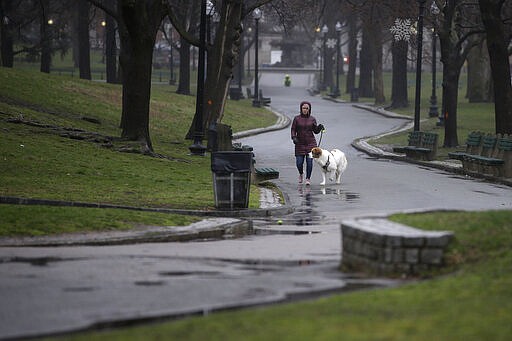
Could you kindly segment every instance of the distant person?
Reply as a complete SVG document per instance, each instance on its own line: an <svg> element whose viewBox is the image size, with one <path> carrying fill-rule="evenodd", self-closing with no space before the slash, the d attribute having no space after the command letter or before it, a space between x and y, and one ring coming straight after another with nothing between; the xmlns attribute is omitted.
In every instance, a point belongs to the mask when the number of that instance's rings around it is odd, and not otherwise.
<svg viewBox="0 0 512 341"><path fill-rule="evenodd" d="M304 180L304 161L306 161L306 175L305 184L310 185L310 181L313 165L313 160L310 153L312 148L317 147L317 143L314 134L319 134L325 127L321 124L318 125L315 117L311 116L311 103L306 101L300 102L300 114L294 117L291 128L291 136L292 140L295 145L295 152L296 164L299 174L299 184L302 184Z"/></svg>

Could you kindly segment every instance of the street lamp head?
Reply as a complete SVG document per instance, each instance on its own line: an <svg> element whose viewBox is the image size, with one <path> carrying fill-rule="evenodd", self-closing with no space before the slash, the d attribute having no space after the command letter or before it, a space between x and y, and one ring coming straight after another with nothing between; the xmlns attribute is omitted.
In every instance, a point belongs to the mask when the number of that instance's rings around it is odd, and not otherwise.
<svg viewBox="0 0 512 341"><path fill-rule="evenodd" d="M326 24L324 24L321 30L321 31L324 35L328 33L329 29L328 31L328 28Z"/></svg>
<svg viewBox="0 0 512 341"><path fill-rule="evenodd" d="M319 26L316 26L315 29L315 33L319 33L321 30Z"/></svg>
<svg viewBox="0 0 512 341"><path fill-rule="evenodd" d="M257 20L261 19L262 15L262 11L258 8L255 8L257 9L254 9L252 15L255 20Z"/></svg>
<svg viewBox="0 0 512 341"><path fill-rule="evenodd" d="M341 32L342 28L342 26L340 22L338 21L335 26L336 33L337 32Z"/></svg>
<svg viewBox="0 0 512 341"><path fill-rule="evenodd" d="M49 24L47 25L53 25L54 22L53 19L48 19L47 23Z"/></svg>

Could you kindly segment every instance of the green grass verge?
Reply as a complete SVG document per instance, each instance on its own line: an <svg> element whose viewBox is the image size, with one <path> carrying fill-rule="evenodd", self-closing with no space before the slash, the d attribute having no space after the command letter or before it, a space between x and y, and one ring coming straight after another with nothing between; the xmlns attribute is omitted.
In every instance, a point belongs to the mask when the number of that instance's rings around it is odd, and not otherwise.
<svg viewBox="0 0 512 341"><path fill-rule="evenodd" d="M165 157L159 158L118 151L124 147L122 141L114 140L114 148L106 148L102 142L96 142L94 138L108 136L119 137L121 132L118 126L121 112L121 86L15 69L0 68L0 130L3 134L0 149L0 195L17 197L103 203L135 206L209 210L214 208L213 186L209 154L205 157L189 156L189 147L193 142L184 138L195 113L195 96L186 96L175 94L176 88L168 85L153 85L150 113L150 131L155 152ZM265 108L253 108L250 100L227 102L223 123L231 125L234 132L275 124L276 116ZM47 218L51 215L29 215L38 224L47 224L46 233L52 233L53 223ZM259 207L259 193L254 187L250 196L250 207ZM8 216L13 212L0 205L0 217ZM80 140L75 137L78 131L90 138ZM9 231L20 231L19 227L13 226ZM61 231L55 226L55 233Z"/></svg>
<svg viewBox="0 0 512 341"><path fill-rule="evenodd" d="M2 205L0 211L2 218L0 222L0 237L15 236L40 236L78 232L117 231L127 230L141 226L179 226L188 225L202 218L192 216L118 209L67 207L42 206Z"/></svg>
<svg viewBox="0 0 512 341"><path fill-rule="evenodd" d="M443 276L390 289L356 291L303 302L212 314L206 317L194 317L176 321L105 331L90 332L55 339L64 340L283 340L509 340L512 332L512 251L512 211L489 211L485 212L446 212L391 216L392 220L427 229L447 229L455 232L456 240L448 253L448 267Z"/></svg>

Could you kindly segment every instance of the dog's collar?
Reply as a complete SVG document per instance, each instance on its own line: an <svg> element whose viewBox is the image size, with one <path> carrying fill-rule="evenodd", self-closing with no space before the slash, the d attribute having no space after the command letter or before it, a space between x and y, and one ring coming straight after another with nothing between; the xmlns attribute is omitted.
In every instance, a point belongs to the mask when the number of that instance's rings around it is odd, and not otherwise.
<svg viewBox="0 0 512 341"><path fill-rule="evenodd" d="M322 167L324 170L328 170L327 169L330 164L329 156L329 154L326 162Z"/></svg>

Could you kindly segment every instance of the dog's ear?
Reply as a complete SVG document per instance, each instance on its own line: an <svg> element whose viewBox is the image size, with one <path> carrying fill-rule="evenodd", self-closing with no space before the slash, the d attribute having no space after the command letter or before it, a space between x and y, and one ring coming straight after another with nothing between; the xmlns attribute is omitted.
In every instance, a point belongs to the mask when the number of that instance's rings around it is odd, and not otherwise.
<svg viewBox="0 0 512 341"><path fill-rule="evenodd" d="M313 148L312 148L311 152L314 158L318 158L322 153L322 150L320 148L316 147L315 147Z"/></svg>

